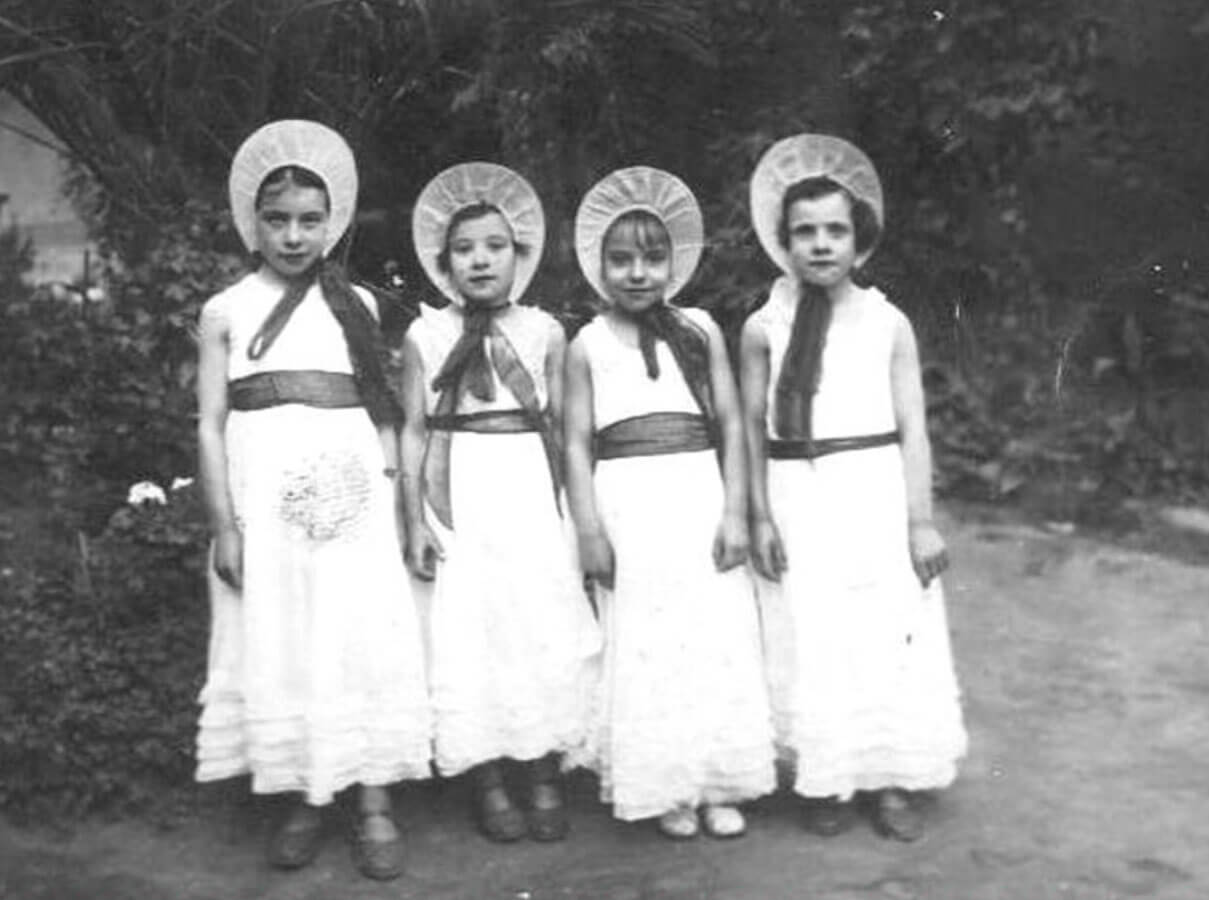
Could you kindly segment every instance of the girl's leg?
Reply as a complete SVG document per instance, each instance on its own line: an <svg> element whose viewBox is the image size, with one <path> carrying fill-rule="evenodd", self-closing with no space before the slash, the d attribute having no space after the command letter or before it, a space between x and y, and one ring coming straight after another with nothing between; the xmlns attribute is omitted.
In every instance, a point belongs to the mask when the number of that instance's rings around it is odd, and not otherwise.
<svg viewBox="0 0 1209 900"><path fill-rule="evenodd" d="M480 829L485 836L496 842L510 842L518 840L524 835L526 828L525 817L515 805L508 793L501 760L494 760L475 767L472 771L477 815Z"/></svg>
<svg viewBox="0 0 1209 900"><path fill-rule="evenodd" d="M824 837L836 836L850 829L855 821L855 813L851 801L842 801L837 797L832 796L823 798L809 797L805 799L803 814L803 825L808 831Z"/></svg>
<svg viewBox="0 0 1209 900"><path fill-rule="evenodd" d="M897 787L880 791L876 798L876 807L874 813L874 826L882 836L906 842L912 842L922 837L924 830L923 818L920 812L914 805L910 793Z"/></svg>
<svg viewBox="0 0 1209 900"><path fill-rule="evenodd" d="M267 852L268 861L273 867L283 869L296 869L304 867L313 861L319 850L322 834L322 808L305 802L302 796L298 795L270 841Z"/></svg>
<svg viewBox="0 0 1209 900"><path fill-rule="evenodd" d="M537 841L550 842L564 840L569 830L569 825L563 801L559 760L556 754L551 753L525 764L530 787L531 803L528 819L529 835Z"/></svg>
<svg viewBox="0 0 1209 900"><path fill-rule="evenodd" d="M378 880L390 880L402 874L402 847L398 828L393 818L392 803L387 787L361 785L358 790L357 808L352 847L355 866L364 876Z"/></svg>

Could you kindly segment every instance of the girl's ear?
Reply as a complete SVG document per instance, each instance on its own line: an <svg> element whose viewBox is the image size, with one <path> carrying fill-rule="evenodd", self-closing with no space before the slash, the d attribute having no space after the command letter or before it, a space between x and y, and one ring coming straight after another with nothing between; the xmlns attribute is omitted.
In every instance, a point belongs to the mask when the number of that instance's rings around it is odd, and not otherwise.
<svg viewBox="0 0 1209 900"><path fill-rule="evenodd" d="M853 265L853 272L859 272L869 260L873 254L873 250L869 250L855 254Z"/></svg>

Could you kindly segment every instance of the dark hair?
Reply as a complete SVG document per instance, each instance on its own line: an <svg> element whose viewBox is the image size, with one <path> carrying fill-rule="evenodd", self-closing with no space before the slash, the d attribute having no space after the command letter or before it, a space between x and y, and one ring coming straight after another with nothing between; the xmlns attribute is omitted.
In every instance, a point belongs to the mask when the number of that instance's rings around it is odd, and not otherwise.
<svg viewBox="0 0 1209 900"><path fill-rule="evenodd" d="M638 209L628 211L617 217L607 228L601 242L602 263L606 246L610 237L619 229L628 228L632 230L637 246L644 251L653 247L666 247L669 251L673 250L671 237L663 221L651 211Z"/></svg>
<svg viewBox="0 0 1209 900"><path fill-rule="evenodd" d="M313 188L322 191L325 199L325 208L330 212L330 197L326 184L318 174L307 168L295 165L285 165L272 170L266 175L259 185L255 199L254 209L259 209L269 193L277 193L288 187Z"/></svg>
<svg viewBox="0 0 1209 900"><path fill-rule="evenodd" d="M438 270L446 274L450 273L450 239L457 227L464 222L482 218L492 214L500 215L508 226L511 233L511 225L498 207L486 201L479 201L462 207L453 213L446 228L444 242L436 260ZM529 246L517 240L513 234L513 244L516 255L522 257L528 254Z"/></svg>
<svg viewBox="0 0 1209 900"><path fill-rule="evenodd" d="M782 247L789 247L788 214L794 203L800 200L814 200L836 192L848 198L854 230L854 242L857 253L866 253L872 251L880 238L882 230L873 207L866 201L857 197L841 184L827 176L813 176L793 183L782 196L780 216L778 222L778 240Z"/></svg>

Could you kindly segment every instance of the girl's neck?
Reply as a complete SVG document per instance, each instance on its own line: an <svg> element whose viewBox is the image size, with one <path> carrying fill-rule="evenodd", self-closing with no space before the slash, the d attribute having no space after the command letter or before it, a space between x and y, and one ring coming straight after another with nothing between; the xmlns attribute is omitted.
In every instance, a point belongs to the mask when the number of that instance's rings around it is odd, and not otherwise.
<svg viewBox="0 0 1209 900"><path fill-rule="evenodd" d="M506 314L515 305L506 297L498 301L490 302L471 301L464 298L459 307L463 315L469 315L479 312L490 314L498 317Z"/></svg>
<svg viewBox="0 0 1209 900"><path fill-rule="evenodd" d="M849 277L826 289L825 293L831 304L833 309L848 305L860 290Z"/></svg>
<svg viewBox="0 0 1209 900"><path fill-rule="evenodd" d="M274 269L269 263L262 261L257 271L260 276L273 285L285 289L292 287L311 284L315 279L316 270L314 269L300 276L286 276Z"/></svg>

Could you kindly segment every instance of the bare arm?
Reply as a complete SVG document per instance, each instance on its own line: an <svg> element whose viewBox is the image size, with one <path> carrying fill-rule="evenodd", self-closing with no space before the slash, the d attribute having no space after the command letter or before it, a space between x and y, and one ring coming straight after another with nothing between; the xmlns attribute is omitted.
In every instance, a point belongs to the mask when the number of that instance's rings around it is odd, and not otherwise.
<svg viewBox="0 0 1209 900"><path fill-rule="evenodd" d="M585 574L608 587L612 588L614 563L612 548L596 508L593 475L593 456L592 443L594 428L592 376L585 349L581 340L575 339L566 353L564 382L565 400L563 413L566 481L568 501L577 533L581 566Z"/></svg>
<svg viewBox="0 0 1209 900"><path fill-rule="evenodd" d="M214 543L214 566L219 576L232 587L239 588L242 580L242 539L236 522L228 475L225 430L228 415L227 370L229 347L229 330L212 300L203 308L200 319L198 379L197 388L199 414L198 419L199 468L208 523Z"/></svg>
<svg viewBox="0 0 1209 900"><path fill-rule="evenodd" d="M551 429L560 448L564 442L563 427L564 379L565 359L567 347L565 334L561 325L556 321L552 321L548 343L544 371L546 381L548 402L547 406Z"/></svg>
<svg viewBox="0 0 1209 900"><path fill-rule="evenodd" d="M701 324L708 334L709 342L711 384L716 417L722 448L722 475L724 490L724 508L713 550L715 564L720 571L731 569L746 561L748 553L747 503L748 491L747 458L744 442L743 419L733 375L722 334L711 318L701 317Z"/></svg>
<svg viewBox="0 0 1209 900"><path fill-rule="evenodd" d="M428 434L426 418L425 374L420 350L409 333L404 339L401 362L401 395L404 414L404 421L399 438L399 495L407 543L406 559L409 567L417 577L427 580L435 577L436 561L442 557L442 549L439 541L426 520L422 484L422 470Z"/></svg>
<svg viewBox="0 0 1209 900"><path fill-rule="evenodd" d="M907 319L903 317L896 328L891 360L891 384L896 425L899 432L907 496L910 550L915 571L925 586L949 565L944 543L933 523L931 452L926 425L926 414L918 351L913 331Z"/></svg>
<svg viewBox="0 0 1209 900"><path fill-rule="evenodd" d="M743 429L748 457L750 535L753 564L761 575L771 580L778 580L787 566L786 554L774 522L768 495L766 430L767 396L770 373L769 350L766 333L750 319L743 327L740 346L740 379Z"/></svg>

